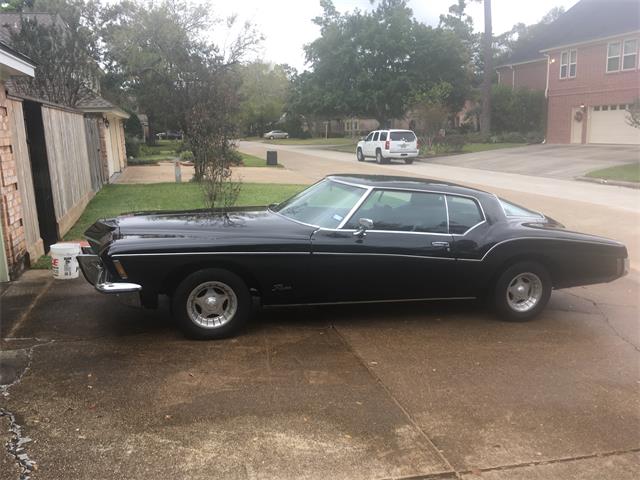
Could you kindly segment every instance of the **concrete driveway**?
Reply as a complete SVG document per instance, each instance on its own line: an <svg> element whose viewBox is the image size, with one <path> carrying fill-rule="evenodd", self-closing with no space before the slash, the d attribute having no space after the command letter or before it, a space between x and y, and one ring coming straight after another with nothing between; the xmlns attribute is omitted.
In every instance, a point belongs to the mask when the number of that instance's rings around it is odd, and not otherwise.
<svg viewBox="0 0 640 480"><path fill-rule="evenodd" d="M53 281L47 272L32 271L5 290L2 300L2 384L11 384L0 398L2 431L11 451L18 445L21 465L38 465L29 475L34 479L161 479L467 479L637 479L640 475L640 339L638 333L638 278L631 276L609 285L555 292L547 311L536 321L519 324L499 322L475 304L428 304L282 309L263 312L241 337L223 341L200 342L184 340L172 323L165 306L156 311L131 310L96 292L82 280ZM19 471L14 456L0 451L0 479L18 479ZM12 427L21 435L6 435L13 417Z"/></svg>
<svg viewBox="0 0 640 480"><path fill-rule="evenodd" d="M532 145L522 147L505 149L435 158L426 162L477 169L553 178L558 179L574 179L592 171L617 165L640 162L640 147L629 145Z"/></svg>

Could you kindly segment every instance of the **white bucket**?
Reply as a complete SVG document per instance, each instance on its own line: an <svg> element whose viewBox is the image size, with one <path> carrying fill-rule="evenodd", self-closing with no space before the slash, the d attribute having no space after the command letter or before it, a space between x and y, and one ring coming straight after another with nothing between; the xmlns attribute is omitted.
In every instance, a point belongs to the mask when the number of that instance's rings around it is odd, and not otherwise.
<svg viewBox="0 0 640 480"><path fill-rule="evenodd" d="M54 278L59 279L71 279L79 277L79 267L77 259L77 255L81 253L80 245L76 243L59 243L57 244L51 245L50 250L52 270Z"/></svg>

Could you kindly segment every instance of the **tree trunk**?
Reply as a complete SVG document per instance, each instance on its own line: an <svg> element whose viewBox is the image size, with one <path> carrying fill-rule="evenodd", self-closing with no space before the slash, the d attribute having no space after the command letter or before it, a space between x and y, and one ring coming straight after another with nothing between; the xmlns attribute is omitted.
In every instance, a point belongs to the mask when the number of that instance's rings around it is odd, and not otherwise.
<svg viewBox="0 0 640 480"><path fill-rule="evenodd" d="M480 120L480 130L483 135L490 135L491 131L491 92L493 72L492 43L492 27L491 4L491 0L484 0L484 18L485 30L483 40L484 72L484 76L482 86L482 110Z"/></svg>

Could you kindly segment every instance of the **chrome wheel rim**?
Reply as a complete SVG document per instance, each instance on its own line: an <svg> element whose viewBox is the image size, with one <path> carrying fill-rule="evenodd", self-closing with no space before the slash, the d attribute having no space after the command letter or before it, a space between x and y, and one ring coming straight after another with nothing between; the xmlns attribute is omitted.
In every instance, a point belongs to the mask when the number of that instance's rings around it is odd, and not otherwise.
<svg viewBox="0 0 640 480"><path fill-rule="evenodd" d="M538 303L542 297L543 289L542 282L538 276L530 272L525 272L517 275L512 279L507 288L506 295L507 302L510 308L517 312L527 312L533 309Z"/></svg>
<svg viewBox="0 0 640 480"><path fill-rule="evenodd" d="M191 320L197 325L201 327L211 329L220 328L232 320L237 311L238 302L237 297L233 289L223 282L215 281L209 281L196 286L189 295L186 306L187 312Z"/></svg>

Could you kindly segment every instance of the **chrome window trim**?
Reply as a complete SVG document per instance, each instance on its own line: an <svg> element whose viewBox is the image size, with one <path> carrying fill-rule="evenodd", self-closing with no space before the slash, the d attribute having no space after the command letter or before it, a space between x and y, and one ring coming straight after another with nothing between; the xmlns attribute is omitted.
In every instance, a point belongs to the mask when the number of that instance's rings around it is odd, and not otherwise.
<svg viewBox="0 0 640 480"><path fill-rule="evenodd" d="M493 194L501 208L505 218L516 218L533 219L535 218L543 220L547 218L543 213L532 210L528 210L533 213L539 215L539 217L535 217L518 215L509 215L507 214L501 199L495 194ZM513 203L507 200L503 200L509 203ZM519 205L512 204L517 207ZM521 207L527 209L525 207Z"/></svg>
<svg viewBox="0 0 640 480"><path fill-rule="evenodd" d="M350 182L343 181L330 177L328 177L307 187L307 189L324 182L334 182L354 187L363 189L365 190L360 198L355 205L359 206L363 200L370 192L374 187L357 184ZM308 226L316 229L316 230L324 228L314 224L309 224L287 216L277 211L267 208L267 210L284 218L302 225ZM349 218L355 211L353 206L345 218ZM344 218L336 228L340 228L345 222Z"/></svg>
<svg viewBox="0 0 640 480"><path fill-rule="evenodd" d="M473 300L478 297L429 297L427 298L392 299L384 300L370 300L348 301L326 302L307 303L287 304L274 304L264 305L265 308L298 307L303 306L345 305L352 304L365 304L388 303L421 302L419 301L434 301L457 300Z"/></svg>
<svg viewBox="0 0 640 480"><path fill-rule="evenodd" d="M368 232L375 233L396 233L409 234L432 235L450 235L456 237L462 237L466 235L477 227L487 222L487 218L482 204L477 197L470 195L430 190L424 190L404 188L386 187L375 187L359 185L346 182L340 182L345 184L369 189L365 197L360 200L358 204L338 227L332 228L318 227L319 230L326 231L336 231L353 232L357 229L344 229L344 227L362 204L369 197L372 192L379 191L406 191L415 193L439 194L445 196L445 205L447 220L447 233L429 232L413 232L390 230L381 230L369 229ZM479 222L471 227L461 234L456 234L450 233L450 222L447 196L454 196L471 199L479 208L483 219Z"/></svg>
<svg viewBox="0 0 640 480"><path fill-rule="evenodd" d="M337 229L341 229L351 218L369 196L373 190L373 187L369 187L348 213L336 228Z"/></svg>

